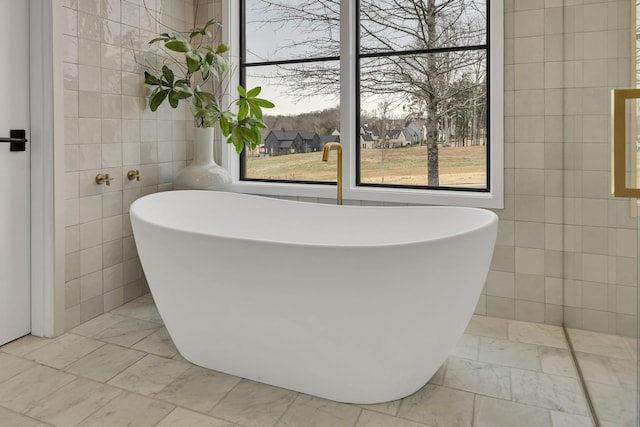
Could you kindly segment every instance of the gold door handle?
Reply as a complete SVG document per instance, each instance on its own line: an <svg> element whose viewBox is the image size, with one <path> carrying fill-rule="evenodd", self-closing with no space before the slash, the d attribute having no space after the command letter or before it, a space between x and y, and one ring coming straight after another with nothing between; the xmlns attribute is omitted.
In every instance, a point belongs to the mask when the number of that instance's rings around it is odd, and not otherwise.
<svg viewBox="0 0 640 427"><path fill-rule="evenodd" d="M640 188L627 187L626 170L627 161L626 138L626 101L630 99L636 99L640 98L640 89L613 89L611 105L612 109L612 143L613 147L612 160L612 194L617 197L640 198ZM635 140L636 135L632 135L632 140ZM638 150L635 148L634 153Z"/></svg>

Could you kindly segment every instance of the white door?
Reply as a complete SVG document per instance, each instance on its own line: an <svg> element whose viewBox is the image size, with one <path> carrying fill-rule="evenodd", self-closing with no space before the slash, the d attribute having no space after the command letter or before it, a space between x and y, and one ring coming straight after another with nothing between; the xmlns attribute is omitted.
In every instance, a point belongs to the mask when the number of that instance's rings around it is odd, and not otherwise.
<svg viewBox="0 0 640 427"><path fill-rule="evenodd" d="M12 144L0 141L0 345L29 333L31 329L30 250L30 142L25 143L25 151L11 151ZM9 138L11 130L26 130L26 136L29 136L29 1L0 0L0 138ZM14 144L14 148L21 149Z"/></svg>

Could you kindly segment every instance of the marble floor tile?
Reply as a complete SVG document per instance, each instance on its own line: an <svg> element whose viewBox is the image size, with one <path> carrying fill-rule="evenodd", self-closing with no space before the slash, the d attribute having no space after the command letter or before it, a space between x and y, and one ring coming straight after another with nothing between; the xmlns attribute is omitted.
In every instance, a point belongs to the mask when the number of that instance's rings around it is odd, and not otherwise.
<svg viewBox="0 0 640 427"><path fill-rule="evenodd" d="M13 427L47 427L51 425L49 424L41 423L40 421L18 414L0 406L0 426Z"/></svg>
<svg viewBox="0 0 640 427"><path fill-rule="evenodd" d="M387 415L396 416L399 407L402 400L393 401L375 404L359 405L362 408L371 411L381 413Z"/></svg>
<svg viewBox="0 0 640 427"><path fill-rule="evenodd" d="M81 427L232 427L290 426L425 427L588 427L590 422L582 392L561 330L557 327L474 315L451 356L421 390L401 400L371 405L349 405L330 401L212 371L191 364L178 354L163 325L151 297L147 295L90 321L55 339L45 339L29 336L0 347L0 426L22 427L73 426L79 422ZM594 345L584 352L587 361L600 363L588 378L612 384L590 383L595 388L596 402L607 406L601 418L603 427L628 427L636 392L633 340L597 336ZM595 335L579 331L577 344L587 346ZM613 348L614 358L597 354L609 347Z"/></svg>
<svg viewBox="0 0 640 427"><path fill-rule="evenodd" d="M123 392L122 394L114 399L76 426L79 427L150 427L154 426L176 408L172 405L145 397L134 393Z"/></svg>
<svg viewBox="0 0 640 427"><path fill-rule="evenodd" d="M492 364L450 357L448 362L443 385L452 388L504 399L511 399L510 373L509 368Z"/></svg>
<svg viewBox="0 0 640 427"><path fill-rule="evenodd" d="M25 355L24 357L37 362L57 369L61 369L65 367L104 345L104 343L93 339L69 333L54 339L49 343Z"/></svg>
<svg viewBox="0 0 640 427"><path fill-rule="evenodd" d="M478 360L481 361L506 366L541 371L541 364L537 345L527 344L504 340L484 337L480 339Z"/></svg>
<svg viewBox="0 0 640 427"><path fill-rule="evenodd" d="M605 384L619 386L620 384L613 370L613 368L608 358L595 354L579 352L575 352L577 361L585 381L593 381Z"/></svg>
<svg viewBox="0 0 640 427"><path fill-rule="evenodd" d="M51 341L51 339L32 336L33 335L29 335L13 341L2 346L0 346L0 351L17 356L21 357L28 353L33 351L36 349L45 345Z"/></svg>
<svg viewBox="0 0 640 427"><path fill-rule="evenodd" d="M335 402L302 394L299 394L293 403L284 414L276 425L278 427L298 427L303 425L310 427L352 427L357 420L362 410L358 406Z"/></svg>
<svg viewBox="0 0 640 427"><path fill-rule="evenodd" d="M451 354L451 355L462 358L473 360L478 360L478 353L480 337L466 334L463 334Z"/></svg>
<svg viewBox="0 0 640 427"><path fill-rule="evenodd" d="M110 380L108 384L116 386L145 395L149 396L159 392L182 374L189 369L190 365L186 363L164 358L149 354Z"/></svg>
<svg viewBox="0 0 640 427"><path fill-rule="evenodd" d="M73 363L64 369L68 372L101 382L106 382L145 356L145 353L114 345L110 344L106 344Z"/></svg>
<svg viewBox="0 0 640 427"><path fill-rule="evenodd" d="M529 371L511 368L512 392L512 400L516 402L548 409L571 413L580 415L589 416L589 411L579 382L575 379L567 377L551 375L539 372Z"/></svg>
<svg viewBox="0 0 640 427"><path fill-rule="evenodd" d="M154 427L232 427L236 424L230 422L218 419L185 409L181 408L176 408L165 418Z"/></svg>
<svg viewBox="0 0 640 427"><path fill-rule="evenodd" d="M485 316L473 315L464 333L472 335L503 339L507 339L508 337L507 321L505 319L501 319Z"/></svg>
<svg viewBox="0 0 640 427"><path fill-rule="evenodd" d="M539 354L541 362L542 371L548 374L564 376L573 378L577 378L577 372L570 351L567 349L553 348L555 347L538 346Z"/></svg>
<svg viewBox="0 0 640 427"><path fill-rule="evenodd" d="M0 383L9 379L14 376L35 366L35 363L13 355L6 353L0 352Z"/></svg>
<svg viewBox="0 0 640 427"><path fill-rule="evenodd" d="M428 384L419 391L403 399L398 412L398 417L435 427L470 427L472 424L474 399L474 394L445 387Z"/></svg>
<svg viewBox="0 0 640 427"><path fill-rule="evenodd" d="M630 426L625 426L621 424L604 421L605 422L601 421L600 424L601 427L628 427ZM631 427L636 427L636 425L632 425Z"/></svg>
<svg viewBox="0 0 640 427"><path fill-rule="evenodd" d="M581 416L573 414L569 414L562 412L554 411L550 411L552 423L553 427L595 427L590 417Z"/></svg>
<svg viewBox="0 0 640 427"><path fill-rule="evenodd" d="M431 427L426 425L403 419L390 416L375 412L364 410L357 422L356 427Z"/></svg>
<svg viewBox="0 0 640 427"><path fill-rule="evenodd" d="M631 389L619 386L615 386L593 382L587 382L587 388L598 418L602 422L608 422L620 424L624 426L635 427L638 425L637 414L637 406L636 402L637 396L637 392Z"/></svg>
<svg viewBox="0 0 640 427"><path fill-rule="evenodd" d="M638 355L638 347L639 343L637 338L635 338L625 337L624 340L628 348L634 359L637 359Z"/></svg>
<svg viewBox="0 0 640 427"><path fill-rule="evenodd" d="M155 395L156 398L197 411L207 413L234 387L240 382L240 378L196 366L192 366L168 385Z"/></svg>
<svg viewBox="0 0 640 427"><path fill-rule="evenodd" d="M213 416L238 423L248 427L254 427L273 426L280 418L296 397L298 393L288 390L247 380L243 380L232 390L209 413Z"/></svg>
<svg viewBox="0 0 640 427"><path fill-rule="evenodd" d="M447 359L443 364L436 372L428 382L429 384L442 385L443 385L445 373L446 373L446 369L448 361Z"/></svg>
<svg viewBox="0 0 640 427"><path fill-rule="evenodd" d="M94 337L115 325L125 319L125 317L113 314L112 312L108 312L92 319L70 330L69 332L86 337Z"/></svg>
<svg viewBox="0 0 640 427"><path fill-rule="evenodd" d="M126 347L130 347L160 329L162 324L133 318L123 317L121 321L113 324L109 327L100 332L93 337L95 339Z"/></svg>
<svg viewBox="0 0 640 427"><path fill-rule="evenodd" d="M138 298L124 305L113 310L111 313L123 316L136 318L142 320L159 323L163 323L160 315L152 299L148 293L147 295Z"/></svg>
<svg viewBox="0 0 640 427"><path fill-rule="evenodd" d="M131 348L164 357L168 358L172 358L178 354L178 352L165 327L162 328L151 334L131 347Z"/></svg>
<svg viewBox="0 0 640 427"><path fill-rule="evenodd" d="M482 396L476 396L475 409L475 422L474 427L552 427L550 414L548 410L505 400Z"/></svg>
<svg viewBox="0 0 640 427"><path fill-rule="evenodd" d="M38 365L23 372L0 384L0 405L20 413L25 413L31 409L43 398L56 391L72 381L77 377L42 365Z"/></svg>
<svg viewBox="0 0 640 427"><path fill-rule="evenodd" d="M618 381L621 385L635 389L638 389L638 365L636 360L624 359L608 358L612 370Z"/></svg>
<svg viewBox="0 0 640 427"><path fill-rule="evenodd" d="M600 355L602 356L634 360L634 355L629 348L623 337L582 330L568 328L567 331L573 347L575 351Z"/></svg>
<svg viewBox="0 0 640 427"><path fill-rule="evenodd" d="M30 416L46 422L58 427L63 427L74 426L121 394L121 390L88 380L84 379L77 379L39 401L36 406L30 409L26 414Z"/></svg>
<svg viewBox="0 0 640 427"><path fill-rule="evenodd" d="M550 325L511 320L507 321L508 326L509 340L518 342L558 348L568 348L562 327Z"/></svg>

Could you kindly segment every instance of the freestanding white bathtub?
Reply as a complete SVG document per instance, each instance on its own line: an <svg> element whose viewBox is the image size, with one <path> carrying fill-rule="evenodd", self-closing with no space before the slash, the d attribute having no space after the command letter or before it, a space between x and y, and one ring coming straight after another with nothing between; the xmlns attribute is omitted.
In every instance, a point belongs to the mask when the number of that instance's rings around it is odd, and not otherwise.
<svg viewBox="0 0 640 427"><path fill-rule="evenodd" d="M420 389L437 371L462 334L472 314L487 275L497 231L497 215L487 210L451 207L368 207L313 204L222 192L198 191L171 191L144 196L132 204L130 214L140 258L155 302L180 355L197 365L257 381L337 401L368 404L399 399Z"/></svg>

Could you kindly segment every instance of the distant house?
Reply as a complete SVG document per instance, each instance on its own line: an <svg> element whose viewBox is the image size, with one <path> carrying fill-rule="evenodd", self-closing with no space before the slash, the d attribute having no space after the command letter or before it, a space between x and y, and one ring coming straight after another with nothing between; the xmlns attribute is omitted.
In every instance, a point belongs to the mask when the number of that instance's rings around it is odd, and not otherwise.
<svg viewBox="0 0 640 427"><path fill-rule="evenodd" d="M338 143L340 142L340 137L339 133L337 134L333 133L335 134L327 135L319 135L320 141L320 145L318 148L318 150L314 150L314 151L318 151L322 150L327 143L335 142Z"/></svg>
<svg viewBox="0 0 640 427"><path fill-rule="evenodd" d="M394 148L403 146L407 145L403 130L397 129L391 129L386 132L386 143L389 148Z"/></svg>
<svg viewBox="0 0 640 427"><path fill-rule="evenodd" d="M263 154L269 156L299 153L305 153L321 151L327 142L339 142L339 135L318 135L317 133L308 131L299 131L295 130L289 131L282 129L278 131L272 130L264 139L264 145Z"/></svg>
<svg viewBox="0 0 640 427"><path fill-rule="evenodd" d="M366 133L360 135L360 145L362 149L370 149L374 148L375 141L374 140L372 135L368 133Z"/></svg>
<svg viewBox="0 0 640 427"><path fill-rule="evenodd" d="M419 123L413 121L407 125L403 131L404 136L405 140L405 145L415 145L419 144L422 140L423 136L423 130Z"/></svg>
<svg viewBox="0 0 640 427"><path fill-rule="evenodd" d="M283 154L288 154L292 152L291 150L294 149L293 142L298 135L298 131L287 131L283 129L281 130L273 130L264 138L265 154L272 156Z"/></svg>
<svg viewBox="0 0 640 427"><path fill-rule="evenodd" d="M316 133L307 131L298 131L297 135L294 139L294 151L291 153L306 153L316 151L320 144L320 140L318 135Z"/></svg>
<svg viewBox="0 0 640 427"><path fill-rule="evenodd" d="M370 135L373 141L377 141L379 139L380 133L376 127L371 126L367 124L365 124L361 127L360 131L360 135Z"/></svg>

